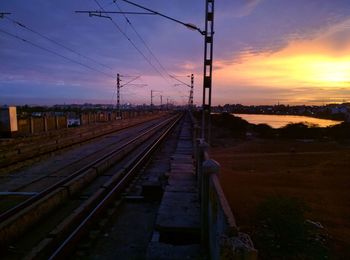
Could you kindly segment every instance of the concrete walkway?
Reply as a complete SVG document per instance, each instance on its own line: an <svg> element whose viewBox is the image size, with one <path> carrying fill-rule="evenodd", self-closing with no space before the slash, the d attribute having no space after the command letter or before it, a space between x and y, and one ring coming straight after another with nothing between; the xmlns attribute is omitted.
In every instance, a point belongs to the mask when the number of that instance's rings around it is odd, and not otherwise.
<svg viewBox="0 0 350 260"><path fill-rule="evenodd" d="M158 212L154 235L151 243L149 244L147 256L148 259L200 259L200 214L198 192L193 159L193 149L192 134L189 120L185 120L184 124L180 132L176 150L171 157L170 171L168 174L168 184L165 189Z"/></svg>

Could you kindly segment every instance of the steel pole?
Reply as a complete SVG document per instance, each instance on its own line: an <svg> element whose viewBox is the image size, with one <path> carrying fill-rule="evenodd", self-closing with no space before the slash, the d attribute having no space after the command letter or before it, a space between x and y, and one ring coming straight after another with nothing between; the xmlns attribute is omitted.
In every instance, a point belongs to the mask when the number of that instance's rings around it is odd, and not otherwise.
<svg viewBox="0 0 350 260"><path fill-rule="evenodd" d="M201 137L210 145L210 138L211 130L210 132L211 124L210 116L211 110L211 104L212 82L212 72L213 50L213 46L214 24L214 0L206 0L206 21L205 25L204 52L204 61L203 84L203 91L202 114L202 126Z"/></svg>
<svg viewBox="0 0 350 260"><path fill-rule="evenodd" d="M120 75L118 72L117 77L117 116L119 117L121 116L120 103Z"/></svg>

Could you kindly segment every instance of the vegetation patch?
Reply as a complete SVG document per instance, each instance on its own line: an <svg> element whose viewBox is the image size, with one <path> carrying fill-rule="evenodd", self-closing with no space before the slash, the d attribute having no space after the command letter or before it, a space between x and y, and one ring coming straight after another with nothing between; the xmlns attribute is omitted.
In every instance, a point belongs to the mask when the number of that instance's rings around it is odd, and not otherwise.
<svg viewBox="0 0 350 260"><path fill-rule="evenodd" d="M254 241L259 252L259 256L263 259L328 259L329 255L328 244L328 236L325 230L320 223L305 219L305 214L307 207L303 201L288 197L278 196L280 197L270 197L266 199L257 207L256 220L257 225L253 237Z"/></svg>

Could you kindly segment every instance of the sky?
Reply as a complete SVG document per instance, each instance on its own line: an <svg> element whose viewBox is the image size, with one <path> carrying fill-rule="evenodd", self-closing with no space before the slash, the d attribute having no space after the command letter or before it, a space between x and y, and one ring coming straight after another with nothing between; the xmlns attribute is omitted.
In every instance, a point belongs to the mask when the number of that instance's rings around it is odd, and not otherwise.
<svg viewBox="0 0 350 260"><path fill-rule="evenodd" d="M11 12L0 20L0 105L42 104L101 103L116 104L116 73L122 74L121 103L150 104L151 89L154 94L154 104L159 105L162 96L163 104L167 101L180 105L188 101L190 78L192 72L195 78L194 102L200 106L202 99L204 38L199 32L190 30L182 25L155 15L135 15L107 14L111 18L90 16L74 11L93 11L97 10L116 11L145 12L121 0L55 0L2 0L0 4L0 12ZM298 104L319 105L330 103L350 102L350 0L215 0L214 43L214 62L212 96L212 104L219 105L240 103L246 105ZM133 0L137 3L184 22L194 24L204 30L205 0ZM140 77L127 85L133 76Z"/></svg>

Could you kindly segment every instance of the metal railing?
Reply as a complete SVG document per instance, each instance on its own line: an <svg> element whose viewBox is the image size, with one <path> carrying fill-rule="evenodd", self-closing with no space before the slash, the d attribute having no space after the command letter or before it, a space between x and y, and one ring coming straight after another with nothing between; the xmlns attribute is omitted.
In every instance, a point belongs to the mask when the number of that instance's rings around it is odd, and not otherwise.
<svg viewBox="0 0 350 260"><path fill-rule="evenodd" d="M249 235L240 232L236 224L235 218L232 212L224 193L219 180L220 164L216 161L210 158L209 151L209 145L202 139L197 138L199 132L198 127L192 115L195 144L196 175L197 179L200 198L201 218L201 245L208 250L209 259L249 259L253 260L257 259L257 251L254 247Z"/></svg>

